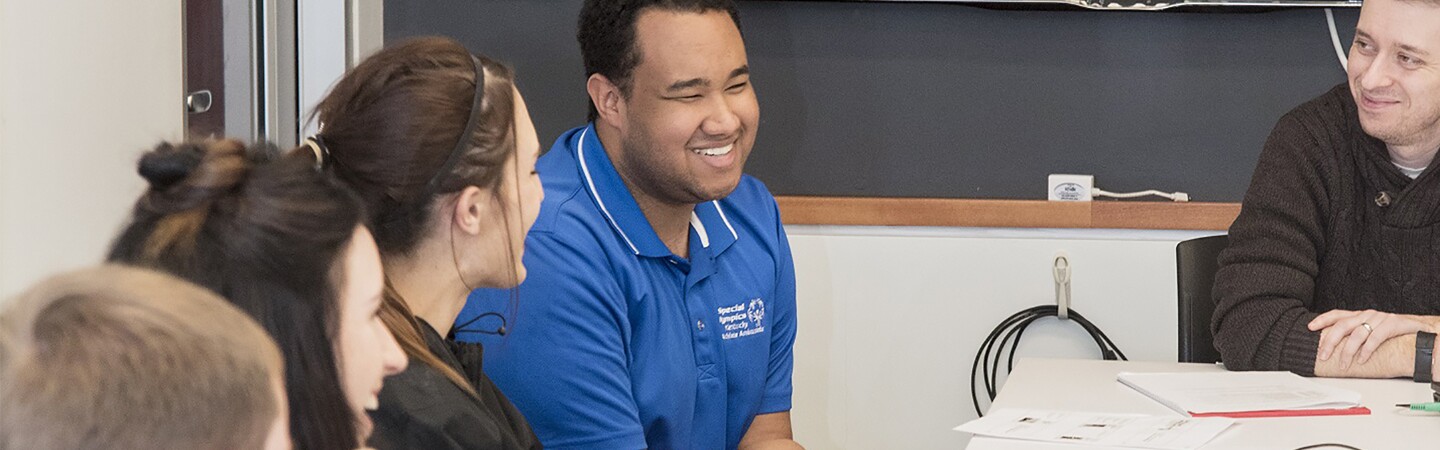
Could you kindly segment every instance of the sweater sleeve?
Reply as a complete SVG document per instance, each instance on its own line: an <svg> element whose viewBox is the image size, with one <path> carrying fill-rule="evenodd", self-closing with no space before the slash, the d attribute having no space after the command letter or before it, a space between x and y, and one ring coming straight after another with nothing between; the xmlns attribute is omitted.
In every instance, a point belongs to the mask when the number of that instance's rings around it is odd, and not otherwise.
<svg viewBox="0 0 1440 450"><path fill-rule="evenodd" d="M1330 146L1322 146L1316 134L1308 128L1300 109L1282 118L1268 138L1242 205L1242 210L1229 231L1229 245L1220 255L1214 290L1216 306L1212 322L1215 345L1226 367L1232 370L1286 370L1306 376L1313 376L1320 333L1307 330L1307 323L1317 316L1312 307L1320 257L1324 246L1328 199L1326 179L1337 161L1323 154Z"/></svg>

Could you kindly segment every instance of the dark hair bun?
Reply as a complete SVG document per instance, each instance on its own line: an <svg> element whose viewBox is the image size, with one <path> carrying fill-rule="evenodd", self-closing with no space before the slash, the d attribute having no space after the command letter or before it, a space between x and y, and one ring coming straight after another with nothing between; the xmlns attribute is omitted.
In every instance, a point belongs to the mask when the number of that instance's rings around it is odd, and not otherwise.
<svg viewBox="0 0 1440 450"><path fill-rule="evenodd" d="M165 191L186 178L200 165L204 158L204 150L199 146L192 144L184 143L176 145L163 141L152 150L141 157L138 166L138 173L146 179L153 190L160 191Z"/></svg>
<svg viewBox="0 0 1440 450"><path fill-rule="evenodd" d="M151 189L142 199L142 203L156 212L167 214L199 207L232 192L243 183L252 167L257 163L250 160L250 153L242 142L235 140L217 140L213 141L177 143L161 143L141 157L138 166L138 173L149 182Z"/></svg>

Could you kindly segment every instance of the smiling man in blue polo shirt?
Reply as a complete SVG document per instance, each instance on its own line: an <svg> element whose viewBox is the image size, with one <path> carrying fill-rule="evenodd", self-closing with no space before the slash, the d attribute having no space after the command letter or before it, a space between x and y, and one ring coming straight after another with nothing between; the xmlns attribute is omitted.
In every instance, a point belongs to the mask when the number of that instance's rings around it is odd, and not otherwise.
<svg viewBox="0 0 1440 450"><path fill-rule="evenodd" d="M742 174L743 165L754 144L759 114L734 2L718 0L588 0L582 9L578 36L589 77L590 125L566 132L537 165L546 194L540 214L524 245L528 278L519 289L521 302L507 336L459 331L458 338L485 343L485 371L525 415L545 446L552 448L794 449L790 423L792 350L796 330L794 273L790 251L774 198L760 181ZM459 322L507 308L508 292L481 290L474 294Z"/></svg>

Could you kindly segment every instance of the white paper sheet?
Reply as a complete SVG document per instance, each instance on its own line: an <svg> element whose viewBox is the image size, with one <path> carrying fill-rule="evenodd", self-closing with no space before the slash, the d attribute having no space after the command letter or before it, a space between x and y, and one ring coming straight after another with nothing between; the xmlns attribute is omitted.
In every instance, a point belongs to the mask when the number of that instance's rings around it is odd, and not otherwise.
<svg viewBox="0 0 1440 450"><path fill-rule="evenodd" d="M1122 372L1117 376L1117 380L1183 414L1286 410L1342 409L1359 406L1361 399L1360 393L1318 383L1289 372L1153 373L1134 373Z"/></svg>
<svg viewBox="0 0 1440 450"><path fill-rule="evenodd" d="M1040 410L1000 409L989 413L985 416L955 428L955 430L989 437L1098 446L1172 450L1190 450L1200 448L1233 424L1235 419L1170 417L1127 414L1110 414Z"/></svg>

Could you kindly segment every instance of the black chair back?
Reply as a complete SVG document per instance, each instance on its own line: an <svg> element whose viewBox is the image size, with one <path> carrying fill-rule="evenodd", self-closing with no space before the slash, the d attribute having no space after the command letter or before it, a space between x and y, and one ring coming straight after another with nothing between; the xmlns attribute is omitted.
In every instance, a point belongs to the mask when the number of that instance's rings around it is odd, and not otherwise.
<svg viewBox="0 0 1440 450"><path fill-rule="evenodd" d="M1228 243L1228 235L1218 235L1182 241L1176 246L1178 278L1179 324L1178 362L1217 363L1221 358L1213 343L1213 337L1210 326L1215 304L1211 293L1218 266L1218 256Z"/></svg>

